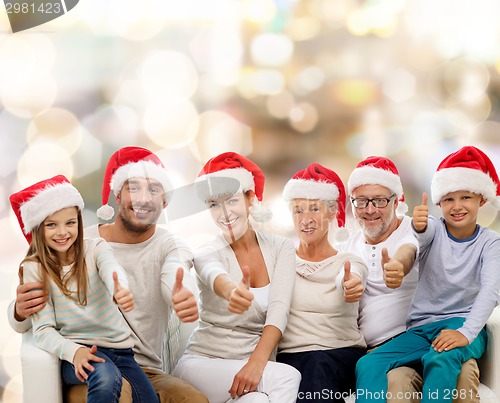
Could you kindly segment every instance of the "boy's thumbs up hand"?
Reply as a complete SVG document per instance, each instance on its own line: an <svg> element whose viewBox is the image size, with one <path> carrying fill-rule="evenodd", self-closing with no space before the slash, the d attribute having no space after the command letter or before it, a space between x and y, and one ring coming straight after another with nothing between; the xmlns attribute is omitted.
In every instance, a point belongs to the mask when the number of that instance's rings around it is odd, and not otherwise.
<svg viewBox="0 0 500 403"><path fill-rule="evenodd" d="M134 299L132 294L129 289L122 287L119 281L117 273L113 271L114 290L114 294L113 296L116 303L120 307L123 312L127 312L131 311L134 307Z"/></svg>
<svg viewBox="0 0 500 403"><path fill-rule="evenodd" d="M424 232L427 226L428 222L428 197L425 191L422 195L422 204L415 207L413 212L412 221L413 226L418 233Z"/></svg>

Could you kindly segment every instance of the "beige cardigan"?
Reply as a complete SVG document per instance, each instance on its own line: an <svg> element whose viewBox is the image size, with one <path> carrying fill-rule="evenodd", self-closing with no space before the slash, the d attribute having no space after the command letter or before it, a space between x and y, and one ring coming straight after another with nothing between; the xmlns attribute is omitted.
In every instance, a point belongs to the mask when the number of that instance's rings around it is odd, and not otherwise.
<svg viewBox="0 0 500 403"><path fill-rule="evenodd" d="M353 254L345 253L340 253L320 262L310 262L297 257L297 270L295 287L290 310L288 325L279 345L279 352L289 353L350 347L366 347L363 336L359 329L357 322L359 303L345 303L342 285L344 274L344 261L349 260L351 264L351 273L357 273L361 278L364 285L366 283L367 269L362 259Z"/></svg>
<svg viewBox="0 0 500 403"><path fill-rule="evenodd" d="M291 298L295 279L295 250L292 242L285 238L266 234L256 231L257 237L268 272L270 280L269 302L267 312L263 312L254 299L249 310L241 315L235 314L228 311L228 302L214 293L213 286L216 277L222 274L229 274L235 283L239 283L242 277L240 268L233 251L221 234L215 240L200 248L195 255L194 264L197 272L200 291L200 318L198 326L194 331L187 346L187 353L200 355L213 358L236 359L248 359L254 350L266 325L273 325L283 332L286 327Z"/></svg>

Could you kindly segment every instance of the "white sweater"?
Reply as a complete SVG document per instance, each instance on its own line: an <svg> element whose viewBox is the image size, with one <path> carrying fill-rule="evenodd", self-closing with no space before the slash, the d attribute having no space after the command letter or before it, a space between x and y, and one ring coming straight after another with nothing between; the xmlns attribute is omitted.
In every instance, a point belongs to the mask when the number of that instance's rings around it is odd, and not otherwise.
<svg viewBox="0 0 500 403"><path fill-rule="evenodd" d="M199 249L195 255L194 265L198 275L200 292L200 318L198 326L192 334L187 347L188 354L196 354L208 357L230 359L248 359L260 339L264 326L273 325L283 332L286 327L291 298L295 279L295 250L292 242L285 238L266 234L256 231L257 239L263 256L270 280L269 298L267 312L263 311L255 300L248 311L240 315L228 312L228 301L216 295L213 290L214 281L220 274L229 274L235 283L239 283L242 277L241 270L233 250L221 235L214 241Z"/></svg>
<svg viewBox="0 0 500 403"><path fill-rule="evenodd" d="M312 262L304 260L297 256L296 279L287 328L279 344L279 352L289 353L350 347L366 347L363 336L358 327L357 319L359 303L345 303L342 285L344 274L344 261L349 260L351 264L351 272L360 276L364 285L368 274L367 269L362 259L355 255L346 253L340 253L320 262Z"/></svg>

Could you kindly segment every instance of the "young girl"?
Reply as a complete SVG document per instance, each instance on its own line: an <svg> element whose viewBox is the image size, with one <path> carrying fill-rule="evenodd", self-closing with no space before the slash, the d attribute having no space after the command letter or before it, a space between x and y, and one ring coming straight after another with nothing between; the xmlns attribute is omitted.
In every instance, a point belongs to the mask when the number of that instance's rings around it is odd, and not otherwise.
<svg viewBox="0 0 500 403"><path fill-rule="evenodd" d="M34 339L37 346L58 356L62 360L62 376L66 384L88 384L88 402L119 402L123 375L131 385L134 402L158 402L156 394L149 380L134 359L132 349L134 342L131 336L131 331L116 305L126 312L133 309L134 301L124 271L115 259L111 249L102 238L86 241L83 237L83 227L81 211L84 205L81 195L64 176L60 175L37 183L10 196L11 204L30 246L26 257L21 263L25 282L41 281L48 295L48 302L40 312L32 316Z"/></svg>

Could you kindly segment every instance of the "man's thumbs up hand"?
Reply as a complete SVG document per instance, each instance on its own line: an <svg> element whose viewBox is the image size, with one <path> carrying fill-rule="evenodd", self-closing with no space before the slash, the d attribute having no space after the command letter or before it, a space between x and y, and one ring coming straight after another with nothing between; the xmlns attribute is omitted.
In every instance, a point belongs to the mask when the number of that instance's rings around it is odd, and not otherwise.
<svg viewBox="0 0 500 403"><path fill-rule="evenodd" d="M404 274L404 267L402 263L397 260L390 257L388 253L387 248L383 248L381 252L382 255L381 262L383 270L384 280L385 283L388 288L398 288L401 284L403 280Z"/></svg>
<svg viewBox="0 0 500 403"><path fill-rule="evenodd" d="M182 322L192 322L198 320L198 309L196 300L192 292L183 285L184 271L182 267L179 267L176 273L176 279L173 287L172 298L173 307L177 315Z"/></svg>

